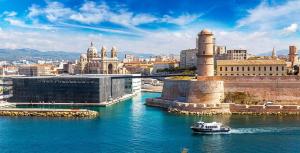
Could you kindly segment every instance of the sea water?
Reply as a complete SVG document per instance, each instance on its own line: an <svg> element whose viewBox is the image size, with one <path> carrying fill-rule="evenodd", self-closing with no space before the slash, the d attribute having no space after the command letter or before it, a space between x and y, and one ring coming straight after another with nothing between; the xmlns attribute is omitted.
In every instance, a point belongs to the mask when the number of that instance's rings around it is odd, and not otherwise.
<svg viewBox="0 0 300 153"><path fill-rule="evenodd" d="M205 152L218 153L246 153L261 152L265 153L296 152L300 152L300 116L274 116L224 115L201 117L171 114L158 108L150 107L144 105L146 98L161 96L159 93L150 93L146 92L140 94L132 99L123 102L109 107L91 107L90 109L96 110L100 112L100 117L95 119L74 119L52 118L26 117L0 117L0 153L33 153L37 152L50 153L63 153L67 152L78 153L162 153L180 153L182 149L187 148L189 153ZM229 134L217 134L207 135L195 134L191 131L190 126L200 120L208 122L214 121L223 123L233 128Z"/></svg>

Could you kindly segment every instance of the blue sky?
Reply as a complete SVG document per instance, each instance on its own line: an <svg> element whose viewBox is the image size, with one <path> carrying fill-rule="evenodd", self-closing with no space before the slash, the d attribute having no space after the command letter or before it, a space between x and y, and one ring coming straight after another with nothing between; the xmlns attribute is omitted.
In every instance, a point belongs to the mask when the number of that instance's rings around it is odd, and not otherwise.
<svg viewBox="0 0 300 153"><path fill-rule="evenodd" d="M178 53L183 49L195 47L195 39L198 32L204 28L212 30L215 34L218 45L225 45L229 48L242 48L247 49L253 54L270 51L274 47L278 50L283 49L287 49L288 45L300 43L298 25L300 21L300 1L270 0L187 0L104 0L95 1L89 0L62 0L58 1L48 0L0 0L0 48L30 48L42 50L58 50L78 52L84 52L92 40L99 48L103 45L107 47L117 46L120 51L151 52L159 54Z"/></svg>

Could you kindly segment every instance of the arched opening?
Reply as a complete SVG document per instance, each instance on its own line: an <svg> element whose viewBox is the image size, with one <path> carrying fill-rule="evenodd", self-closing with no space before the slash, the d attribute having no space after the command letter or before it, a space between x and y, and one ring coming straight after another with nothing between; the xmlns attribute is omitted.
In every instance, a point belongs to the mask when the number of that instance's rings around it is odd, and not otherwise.
<svg viewBox="0 0 300 153"><path fill-rule="evenodd" d="M110 64L108 66L108 74L112 74L113 72L113 66L114 65Z"/></svg>

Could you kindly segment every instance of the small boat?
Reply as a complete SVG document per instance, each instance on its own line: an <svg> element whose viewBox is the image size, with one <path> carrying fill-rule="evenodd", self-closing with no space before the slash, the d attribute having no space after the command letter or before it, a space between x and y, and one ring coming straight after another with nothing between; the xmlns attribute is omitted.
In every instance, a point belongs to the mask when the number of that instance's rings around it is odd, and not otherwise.
<svg viewBox="0 0 300 153"><path fill-rule="evenodd" d="M221 133L228 133L230 130L230 128L225 126L224 127L222 123L213 122L209 123L205 123L205 122L200 121L191 126L192 131L198 133L204 133L202 134L208 133L206 134Z"/></svg>

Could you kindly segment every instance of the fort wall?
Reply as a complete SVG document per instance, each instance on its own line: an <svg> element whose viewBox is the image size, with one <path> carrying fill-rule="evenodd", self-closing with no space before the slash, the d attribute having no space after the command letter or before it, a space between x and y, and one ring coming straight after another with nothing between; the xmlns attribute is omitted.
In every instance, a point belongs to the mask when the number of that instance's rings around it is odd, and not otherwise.
<svg viewBox="0 0 300 153"><path fill-rule="evenodd" d="M222 77L216 76L214 77L202 78L198 78L198 80L166 80L163 87L162 98L168 100L172 100L183 101L189 103L197 103L214 104L219 103L225 98L224 93L244 93L248 95L251 99L261 104L267 101L271 101L278 104L300 104L300 76L234 76ZM234 103L236 101L229 101Z"/></svg>
<svg viewBox="0 0 300 153"><path fill-rule="evenodd" d="M300 104L300 76L229 76L227 77L221 77L224 82L224 92L227 93L242 92L247 94L257 101L261 102L270 101L280 104Z"/></svg>
<svg viewBox="0 0 300 153"><path fill-rule="evenodd" d="M183 101L187 103L193 103L212 104L216 104L221 103L221 102L224 98L224 86L223 81L207 80L203 81L195 80L166 80L164 83L162 98L168 100Z"/></svg>

